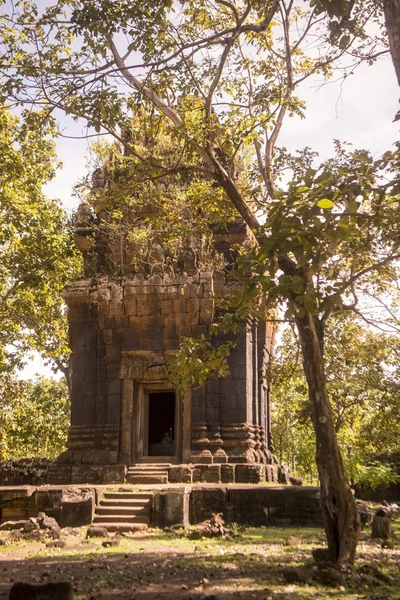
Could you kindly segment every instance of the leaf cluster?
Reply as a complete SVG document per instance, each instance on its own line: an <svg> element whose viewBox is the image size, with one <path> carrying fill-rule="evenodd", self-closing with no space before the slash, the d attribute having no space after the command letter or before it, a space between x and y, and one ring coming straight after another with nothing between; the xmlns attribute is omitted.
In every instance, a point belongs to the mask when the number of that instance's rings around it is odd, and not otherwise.
<svg viewBox="0 0 400 600"><path fill-rule="evenodd" d="M357 307L359 295L364 292L380 294L396 280L400 244L399 199L399 145L376 160L366 151L356 151L336 142L336 157L315 168L298 157L291 157L291 165L295 164L292 178L286 188L277 191L269 209L259 242L252 256L245 254L238 269L238 275L267 296L267 304L274 305L277 301L286 304L286 317L303 317L306 312L326 318L333 312Z"/></svg>
<svg viewBox="0 0 400 600"><path fill-rule="evenodd" d="M395 453L398 447L400 398L399 394L398 343L397 336L378 334L355 323L347 317L328 323L325 334L325 367L328 391L333 411L334 422L347 472L353 483L368 483L372 488L393 480L389 470L376 463L376 456ZM268 377L271 386L273 441L278 456L293 467L300 474L311 480L316 477L314 460L315 448L315 438L309 418L310 410L307 390L298 343L291 329L287 328L280 339Z"/></svg>
<svg viewBox="0 0 400 600"><path fill-rule="evenodd" d="M67 386L64 380L58 381L41 377L34 380L20 380L6 373L0 373L0 461L11 459L31 457L40 457L55 458L64 450L68 431L70 415L70 406Z"/></svg>
<svg viewBox="0 0 400 600"><path fill-rule="evenodd" d="M41 135L38 134L38 123L42 124L42 114L25 113L21 120L11 114L4 106L0 106L0 145L2 152L2 163L0 169L0 248L1 256L0 279L0 320L2 325L0 335L0 370L22 366L27 351L37 350L49 358L64 365L68 355L65 311L62 296L64 285L79 271L79 259L72 243L72 227L66 214L57 201L46 198L42 192L42 186L54 176L56 161L53 142L49 137L52 132L51 124L41 129Z"/></svg>

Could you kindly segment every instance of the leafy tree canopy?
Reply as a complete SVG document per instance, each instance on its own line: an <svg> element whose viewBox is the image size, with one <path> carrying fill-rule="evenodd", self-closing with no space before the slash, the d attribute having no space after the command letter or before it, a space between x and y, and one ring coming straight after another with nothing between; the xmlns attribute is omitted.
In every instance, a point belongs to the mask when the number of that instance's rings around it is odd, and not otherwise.
<svg viewBox="0 0 400 600"><path fill-rule="evenodd" d="M41 377L33 381L25 381L14 378L8 373L1 373L0 378L0 461L28 457L37 457L56 458L65 448L70 416L70 406L67 386L64 378L58 381Z"/></svg>
<svg viewBox="0 0 400 600"><path fill-rule="evenodd" d="M365 483L374 486L390 481L390 469L376 469L377 456L397 452L400 432L400 394L398 361L399 343L398 336L373 332L345 317L337 321L329 323L326 330L326 367L328 392L332 403L335 427L348 473L354 484ZM314 457L315 440L310 420L310 408L305 377L301 364L300 349L291 328L285 330L277 347L273 364L269 374L271 383L273 410L272 426L275 449L281 460L291 465L294 470L309 480L317 478Z"/></svg>
<svg viewBox="0 0 400 600"><path fill-rule="evenodd" d="M5 106L0 105L0 144L2 155L0 171L0 243L1 255L0 278L0 371L10 371L22 365L28 351L36 350L64 370L68 362L66 321L62 295L64 284L78 272L79 259L73 247L68 217L57 201L46 198L42 192L42 186L53 177L57 163L53 142L50 136L54 131L51 125L43 126L43 114L30 112L24 113L21 119L14 117Z"/></svg>

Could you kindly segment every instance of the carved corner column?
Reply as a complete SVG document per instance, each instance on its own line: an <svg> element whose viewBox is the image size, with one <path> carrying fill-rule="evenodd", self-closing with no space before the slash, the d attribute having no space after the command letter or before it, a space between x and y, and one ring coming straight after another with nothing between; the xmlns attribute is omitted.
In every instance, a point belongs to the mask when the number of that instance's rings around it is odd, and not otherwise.
<svg viewBox="0 0 400 600"><path fill-rule="evenodd" d="M181 402L182 410L182 419L181 423L182 431L182 459L183 463L190 463L192 454L191 451L191 416L192 412L191 408L192 402L192 391L193 390L189 389L184 392Z"/></svg>
<svg viewBox="0 0 400 600"><path fill-rule="evenodd" d="M132 464L134 461L134 457L132 457L132 452L133 442L132 438L133 430L133 397L134 383L132 379L125 378L122 381L121 415L120 432L119 462L125 464Z"/></svg>
<svg viewBox="0 0 400 600"><path fill-rule="evenodd" d="M205 408L206 390L204 385L201 389L192 389L192 425L191 448L191 455L190 460L194 463L203 463L210 464L214 461L212 459L212 454L209 447L210 443L208 435L208 428L206 420L206 406Z"/></svg>

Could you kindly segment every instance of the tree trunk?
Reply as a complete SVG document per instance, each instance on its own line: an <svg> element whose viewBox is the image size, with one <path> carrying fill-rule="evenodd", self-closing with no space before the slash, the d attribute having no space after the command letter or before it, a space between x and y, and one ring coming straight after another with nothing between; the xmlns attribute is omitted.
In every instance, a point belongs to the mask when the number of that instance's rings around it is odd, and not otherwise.
<svg viewBox="0 0 400 600"><path fill-rule="evenodd" d="M385 0L384 4L385 24L388 36L391 55L397 78L399 86L400 84L400 0Z"/></svg>
<svg viewBox="0 0 400 600"><path fill-rule="evenodd" d="M65 376L68 389L68 390L71 395L72 385L72 366L71 355L68 360L68 364L65 367L61 360L54 359L55 363L57 367L63 374Z"/></svg>
<svg viewBox="0 0 400 600"><path fill-rule="evenodd" d="M326 388L326 380L324 368L320 323L317 318L308 313L304 318L296 318L296 325L298 330L302 351L304 370L307 380L313 423L316 435L316 460L320 482L321 503L328 546L332 561L340 565L349 565L353 564L361 527L358 513L353 495L345 474L342 460L337 442L332 411Z"/></svg>

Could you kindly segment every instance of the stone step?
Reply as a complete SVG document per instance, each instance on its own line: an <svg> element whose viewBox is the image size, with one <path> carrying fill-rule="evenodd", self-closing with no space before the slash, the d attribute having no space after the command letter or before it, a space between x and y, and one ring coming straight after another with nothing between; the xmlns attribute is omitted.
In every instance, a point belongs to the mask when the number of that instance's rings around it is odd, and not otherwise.
<svg viewBox="0 0 400 600"><path fill-rule="evenodd" d="M126 479L128 483L135 483L134 479L131 478L151 478L155 479L160 478L166 479L167 483L168 481L168 475L169 474L160 472L161 473L139 473L134 472L130 473L126 473Z"/></svg>
<svg viewBox="0 0 400 600"><path fill-rule="evenodd" d="M155 471L168 471L170 465L164 464L140 464L142 465L130 466L128 468L128 472L133 470L136 471L150 471L148 470Z"/></svg>
<svg viewBox="0 0 400 600"><path fill-rule="evenodd" d="M144 499L134 498L130 499L122 498L112 499L106 498L102 498L100 501L99 506L107 507L108 506L123 507L127 506L132 507L141 507L146 506L150 503L150 499Z"/></svg>
<svg viewBox="0 0 400 600"><path fill-rule="evenodd" d="M101 523L101 527L105 528L109 532L130 532L141 531L147 529L148 525L144 523L119 522L109 522L107 523Z"/></svg>
<svg viewBox="0 0 400 600"><path fill-rule="evenodd" d="M168 474L168 469L142 469L130 468L132 469L128 469L127 473L144 474Z"/></svg>
<svg viewBox="0 0 400 600"><path fill-rule="evenodd" d="M126 482L134 484L168 484L168 474L162 474L132 473L128 472L126 476Z"/></svg>
<svg viewBox="0 0 400 600"><path fill-rule="evenodd" d="M147 526L149 523L149 515L122 514L124 515L114 514L101 515L95 514L93 521L93 524L106 526L110 523L119 523L142 524Z"/></svg>
<svg viewBox="0 0 400 600"><path fill-rule="evenodd" d="M123 490L117 491L106 490L103 494L98 505L96 506L93 524L103 526L109 531L119 531L123 532L134 531L147 528L150 520L150 516L152 493L147 493L134 492L132 488L127 488L127 492Z"/></svg>
<svg viewBox="0 0 400 600"><path fill-rule="evenodd" d="M103 493L102 499L111 500L131 500L150 501L152 498L152 494L139 493L129 492L107 492L107 491Z"/></svg>
<svg viewBox="0 0 400 600"><path fill-rule="evenodd" d="M97 506L96 511L96 516L105 515L148 515L150 511L150 506L124 506L124 507L113 505L108 506Z"/></svg>

